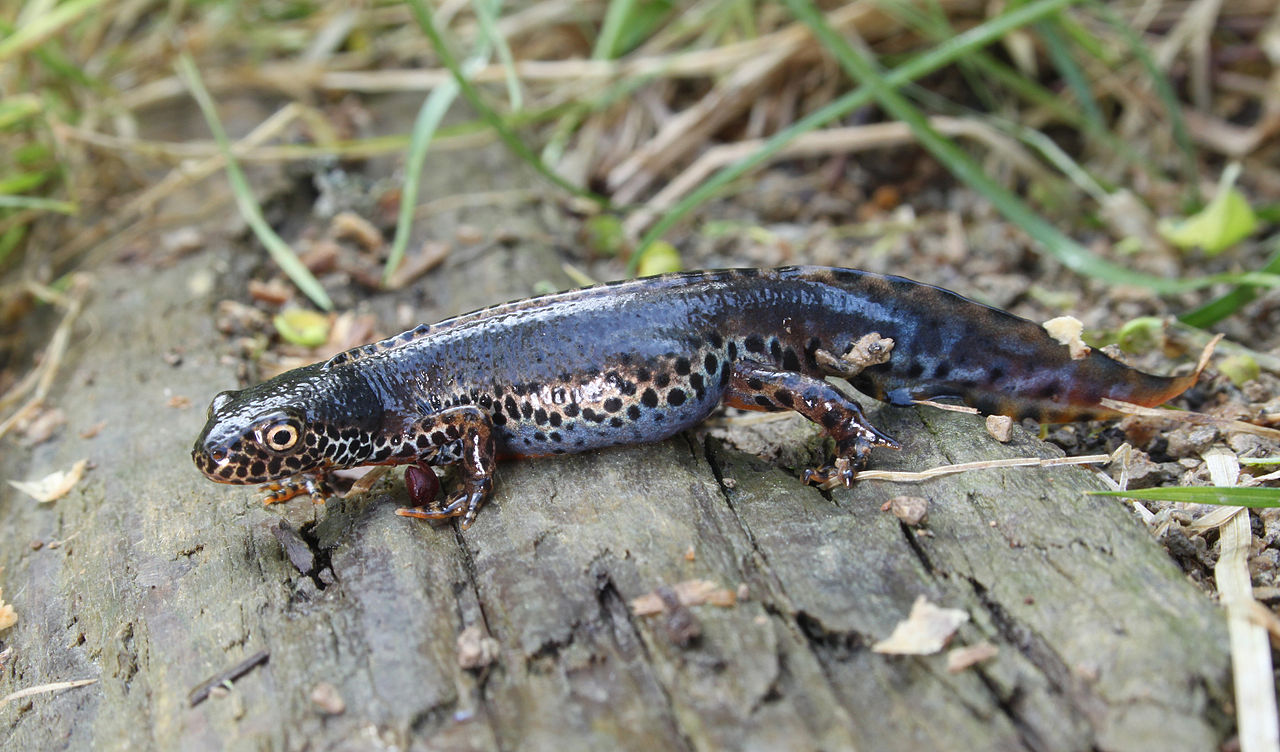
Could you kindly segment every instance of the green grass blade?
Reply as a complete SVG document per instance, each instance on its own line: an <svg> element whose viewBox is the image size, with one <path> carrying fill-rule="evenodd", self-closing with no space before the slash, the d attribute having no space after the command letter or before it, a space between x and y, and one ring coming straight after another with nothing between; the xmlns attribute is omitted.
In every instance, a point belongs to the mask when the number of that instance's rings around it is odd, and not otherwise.
<svg viewBox="0 0 1280 752"><path fill-rule="evenodd" d="M483 99L465 75L435 25L432 10L421 0L411 0L410 7L420 27L432 43L440 60L452 73L464 97L498 135L511 151L528 164L546 179L567 192L587 199L606 207L608 203L607 199L589 190L573 184L551 170L507 125L502 118Z"/></svg>
<svg viewBox="0 0 1280 752"><path fill-rule="evenodd" d="M1207 504L1223 506L1237 506L1253 508L1273 508L1280 507L1280 488L1266 487L1167 487L1124 491L1090 492L1091 495L1120 497L1132 499Z"/></svg>
<svg viewBox="0 0 1280 752"><path fill-rule="evenodd" d="M424 101L417 115L411 135L394 239L384 267L383 284L388 284L403 257L411 235L413 217L417 202L423 168L430 144L444 116L455 101L460 90L456 80L451 79L442 85L435 88ZM484 64L490 56L491 40L482 35L478 42L478 48L469 60L463 64L464 75L472 75L477 67ZM480 0L475 5L478 14L485 1Z"/></svg>
<svg viewBox="0 0 1280 752"><path fill-rule="evenodd" d="M1044 43L1049 58L1068 87L1072 92L1083 113L1084 118L1090 125L1091 130L1102 131L1105 127L1100 108L1084 73L1073 58L1068 44L1058 25L1058 18L1039 21L1034 27Z"/></svg>
<svg viewBox="0 0 1280 752"><path fill-rule="evenodd" d="M0 41L0 62L22 54L41 44L46 40L99 6L104 4L104 0L69 0L47 11L25 20L14 32Z"/></svg>
<svg viewBox="0 0 1280 752"><path fill-rule="evenodd" d="M1199 178L1196 152L1177 97L1168 79L1158 67L1141 38L1104 2L1088 0L1089 6L1095 11L1124 38L1131 51L1146 71L1170 121L1175 142L1182 157L1183 182L1195 201L1200 201Z"/></svg>
<svg viewBox="0 0 1280 752"><path fill-rule="evenodd" d="M501 7L501 2L494 2L492 7L484 0L473 0L472 4L480 29L480 41L478 46L488 45L492 46L504 68L504 77L511 109L516 112L523 108L522 92L519 80L515 70L514 59L505 38L497 31L496 20L497 9Z"/></svg>
<svg viewBox="0 0 1280 752"><path fill-rule="evenodd" d="M1003 214L1037 241L1050 255L1075 272L1112 283L1140 286L1165 294L1187 289L1188 282L1142 274L1100 258L1059 231L1012 193L986 175L979 165L951 141L938 134L924 115L896 90L898 85L879 73L872 62L834 31L807 0L783 0L795 15L809 25L824 46L834 55L852 78L871 90L876 101L892 116L907 123L919 142L960 180L979 192Z"/></svg>
<svg viewBox="0 0 1280 752"><path fill-rule="evenodd" d="M602 26L593 49L592 58L598 60L609 60L617 56L627 19L631 17L635 3L634 0L611 0L607 8Z"/></svg>
<svg viewBox="0 0 1280 752"><path fill-rule="evenodd" d="M228 178L240 212L276 263L302 292L321 309L328 311L333 309L333 304L324 289L284 240L275 233L266 221L246 178L232 152L230 142L217 115L214 103L203 83L192 59L186 53L179 55L176 65L179 76L183 79L200 109L225 161Z"/></svg>
<svg viewBox="0 0 1280 752"><path fill-rule="evenodd" d="M13 195L0 195L0 209L28 209L72 215L77 214L78 206L73 202L33 196Z"/></svg>
<svg viewBox="0 0 1280 752"><path fill-rule="evenodd" d="M640 258L646 249L695 208L718 193L727 185L768 160L797 136L816 129L872 101L874 94L871 87L865 85L847 93L794 123L767 140L760 150L721 170L693 191L662 217L644 236L628 262L628 275L634 275ZM891 86L900 86L929 74L987 45L1011 31L1057 11L1076 0L1036 0L943 41L928 51L904 63L888 74L884 82Z"/></svg>
<svg viewBox="0 0 1280 752"><path fill-rule="evenodd" d="M1179 317L1180 321L1191 326L1202 328L1208 327L1229 316L1256 298L1257 292L1255 285L1237 287L1225 294ZM1260 271L1265 274L1280 274L1280 234L1273 237L1271 244L1275 247L1272 254Z"/></svg>

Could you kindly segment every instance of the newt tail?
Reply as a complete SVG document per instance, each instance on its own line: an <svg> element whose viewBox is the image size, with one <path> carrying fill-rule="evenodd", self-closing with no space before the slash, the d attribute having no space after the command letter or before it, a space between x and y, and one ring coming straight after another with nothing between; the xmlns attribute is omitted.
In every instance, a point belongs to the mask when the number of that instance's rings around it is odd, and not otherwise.
<svg viewBox="0 0 1280 752"><path fill-rule="evenodd" d="M362 465L411 464L407 484L412 505L399 514L429 519L460 517L465 529L491 491L496 458L542 456L662 440L697 423L722 404L749 409L796 411L818 424L836 441L830 463L804 473L807 482L852 482L874 448L898 445L866 420L859 405L825 380L841 376L868 395L900 406L952 397L985 413L1055 422L1115 415L1107 399L1155 407L1191 387L1199 372L1172 378L1142 373L1095 351L1077 359L1037 324L942 289L894 276L818 266L682 273L620 282L508 303L423 326L276 377L252 388L216 395L192 457L208 478L225 484L278 483L277 499L304 488L321 496L328 471ZM433 466L459 465L462 486L439 505Z"/></svg>

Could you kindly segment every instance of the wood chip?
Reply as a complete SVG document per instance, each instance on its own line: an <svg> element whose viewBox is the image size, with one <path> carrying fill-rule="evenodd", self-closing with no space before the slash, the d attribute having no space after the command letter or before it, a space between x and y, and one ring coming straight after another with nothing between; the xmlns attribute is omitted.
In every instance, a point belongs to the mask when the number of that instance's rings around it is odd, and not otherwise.
<svg viewBox="0 0 1280 752"><path fill-rule="evenodd" d="M986 418L985 424L987 432L996 440L1002 443L1006 443L1011 440L1014 423L1012 417L1001 415L991 415Z"/></svg>
<svg viewBox="0 0 1280 752"><path fill-rule="evenodd" d="M29 446L34 446L45 442L52 438L59 428L67 422L66 414L60 409L56 408L38 409L34 416L28 417L21 428L24 442Z"/></svg>
<svg viewBox="0 0 1280 752"><path fill-rule="evenodd" d="M0 587L0 632L13 626L17 623L17 614L13 606L3 601L3 589Z"/></svg>
<svg viewBox="0 0 1280 752"><path fill-rule="evenodd" d="M907 619L898 623L891 635L871 646L874 653L896 655L926 655L936 653L943 649L958 627L970 619L966 611L937 607L921 595L916 600Z"/></svg>
<svg viewBox="0 0 1280 752"><path fill-rule="evenodd" d="M984 641L974 645L955 648L948 652L947 659L947 672L952 673L957 673L996 656L999 652L998 647L989 642Z"/></svg>
<svg viewBox="0 0 1280 752"><path fill-rule="evenodd" d="M390 289L402 289L441 264L449 256L453 248L451 244L435 241L427 241L417 253L406 257L391 275L387 282L386 287Z"/></svg>
<svg viewBox="0 0 1280 752"><path fill-rule="evenodd" d="M310 700L319 710L327 715L339 715L345 712L345 702L338 690L334 685L328 682L322 681L314 686L310 694Z"/></svg>
<svg viewBox="0 0 1280 752"><path fill-rule="evenodd" d="M40 479L33 481L23 481L9 480L10 484L22 492L42 503L50 503L64 496L81 480L88 465L88 459L81 459L75 463L66 471L56 471Z"/></svg>
<svg viewBox="0 0 1280 752"><path fill-rule="evenodd" d="M928 500L922 497L902 495L889 499L882 505L881 510L891 512L901 521L905 524L912 527L919 525L927 518L928 506Z"/></svg>
<svg viewBox="0 0 1280 752"><path fill-rule="evenodd" d="M705 580L687 580L670 587L677 597L680 604L687 607L706 603L723 607L733 606L737 600L735 592L721 587L716 583ZM634 615L643 616L659 614L667 610L661 595L657 589L629 601Z"/></svg>
<svg viewBox="0 0 1280 752"><path fill-rule="evenodd" d="M1046 321L1043 326L1053 339L1068 347L1070 356L1074 361L1087 357L1092 350L1082 341L1083 323L1071 316L1063 316Z"/></svg>
<svg viewBox="0 0 1280 752"><path fill-rule="evenodd" d="M380 251L385 246L385 241L381 232L370 221L350 211L337 214L333 219L330 226L330 232L333 237L342 240L353 240L366 250L372 252Z"/></svg>
<svg viewBox="0 0 1280 752"><path fill-rule="evenodd" d="M497 658L500 646L496 640L486 634L481 626L473 624L465 628L458 636L456 646L459 666L464 669L481 669L494 662Z"/></svg>
<svg viewBox="0 0 1280 752"><path fill-rule="evenodd" d="M277 307L282 306L293 298L294 288L279 278L274 278L267 282L250 279L247 285L248 294L254 300L268 305Z"/></svg>

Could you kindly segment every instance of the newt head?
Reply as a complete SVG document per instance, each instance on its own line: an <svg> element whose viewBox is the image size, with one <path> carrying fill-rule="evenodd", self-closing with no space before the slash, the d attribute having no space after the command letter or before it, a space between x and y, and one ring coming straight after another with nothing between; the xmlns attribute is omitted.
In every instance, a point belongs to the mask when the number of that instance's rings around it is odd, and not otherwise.
<svg viewBox="0 0 1280 752"><path fill-rule="evenodd" d="M211 402L205 427L193 446L192 457L197 467L210 479L221 483L244 484L261 483L292 476L318 466L323 458L313 437L308 441L303 411L290 406L263 405L259 399L245 399L246 393L254 390L220 392Z"/></svg>
<svg viewBox="0 0 1280 752"><path fill-rule="evenodd" d="M193 447L192 456L196 467L212 481L233 484L254 484L275 481L334 465L336 461L346 467L359 462L363 444L354 431L337 432L334 423L353 429L361 421L339 420L334 407L336 395L346 393L331 381L320 376L312 366L286 373L261 384L237 391L224 391L215 396L209 407L207 421Z"/></svg>

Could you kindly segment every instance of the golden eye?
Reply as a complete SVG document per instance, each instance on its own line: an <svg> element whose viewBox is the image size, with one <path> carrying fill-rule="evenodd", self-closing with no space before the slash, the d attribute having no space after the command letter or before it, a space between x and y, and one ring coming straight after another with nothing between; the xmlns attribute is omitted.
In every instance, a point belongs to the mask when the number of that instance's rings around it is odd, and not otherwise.
<svg viewBox="0 0 1280 752"><path fill-rule="evenodd" d="M290 449L297 443L299 436L298 428L292 424L287 422L266 425L258 430L259 442L274 451L280 452Z"/></svg>

